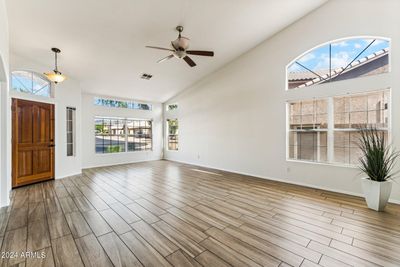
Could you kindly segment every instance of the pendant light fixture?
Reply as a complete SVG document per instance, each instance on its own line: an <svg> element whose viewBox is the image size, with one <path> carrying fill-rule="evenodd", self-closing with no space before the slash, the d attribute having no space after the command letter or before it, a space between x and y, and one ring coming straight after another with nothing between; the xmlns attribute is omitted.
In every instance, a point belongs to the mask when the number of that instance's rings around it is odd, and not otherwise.
<svg viewBox="0 0 400 267"><path fill-rule="evenodd" d="M53 71L53 73L44 73L46 76L50 81L55 83L55 84L63 82L66 78L65 74L64 76L59 70L58 72L57 57L57 53L58 55L61 51L60 49L56 48L51 48L51 52L52 50L55 54L55 68Z"/></svg>

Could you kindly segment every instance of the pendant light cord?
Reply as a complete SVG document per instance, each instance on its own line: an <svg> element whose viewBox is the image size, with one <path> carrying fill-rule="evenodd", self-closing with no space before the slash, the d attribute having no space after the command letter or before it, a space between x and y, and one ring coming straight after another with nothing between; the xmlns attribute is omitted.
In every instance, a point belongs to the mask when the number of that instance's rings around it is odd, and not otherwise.
<svg viewBox="0 0 400 267"><path fill-rule="evenodd" d="M54 70L57 74L58 72L58 67L57 56L57 52L55 52L55 70Z"/></svg>

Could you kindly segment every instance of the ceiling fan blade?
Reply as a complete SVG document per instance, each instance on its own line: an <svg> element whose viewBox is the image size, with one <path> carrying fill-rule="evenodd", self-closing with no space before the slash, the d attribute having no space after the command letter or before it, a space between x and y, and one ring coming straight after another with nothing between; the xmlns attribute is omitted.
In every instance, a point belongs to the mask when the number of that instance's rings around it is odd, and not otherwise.
<svg viewBox="0 0 400 267"><path fill-rule="evenodd" d="M174 52L174 50L167 48L158 47L154 46L146 46L146 48L150 48L154 49L163 50Z"/></svg>
<svg viewBox="0 0 400 267"><path fill-rule="evenodd" d="M174 41L171 41L171 44L172 46L175 50L176 52L178 50L178 46L176 46L176 41L174 44Z"/></svg>
<svg viewBox="0 0 400 267"><path fill-rule="evenodd" d="M170 59L174 57L174 55L170 55L168 56L163 58L157 61L157 63L161 63L162 62Z"/></svg>
<svg viewBox="0 0 400 267"><path fill-rule="evenodd" d="M183 58L190 67L193 67L197 65L195 63L190 57L187 56L183 57Z"/></svg>
<svg viewBox="0 0 400 267"><path fill-rule="evenodd" d="M212 51L206 51L194 50L190 50L185 52L188 53L186 54L201 56L207 56L212 57L214 56L214 52Z"/></svg>

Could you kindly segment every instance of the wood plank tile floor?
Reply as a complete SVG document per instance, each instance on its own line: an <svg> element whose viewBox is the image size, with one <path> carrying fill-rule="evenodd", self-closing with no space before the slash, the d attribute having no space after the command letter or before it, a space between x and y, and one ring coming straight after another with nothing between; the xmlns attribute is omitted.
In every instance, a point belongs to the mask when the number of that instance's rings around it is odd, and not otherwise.
<svg viewBox="0 0 400 267"><path fill-rule="evenodd" d="M1 253L0 266L212 266L400 266L400 206L390 204L383 213L378 213L367 209L363 199L355 197L271 181L167 161L149 162L83 170L83 174L58 180L33 185L12 190L12 206L0 210L0 235Z"/></svg>

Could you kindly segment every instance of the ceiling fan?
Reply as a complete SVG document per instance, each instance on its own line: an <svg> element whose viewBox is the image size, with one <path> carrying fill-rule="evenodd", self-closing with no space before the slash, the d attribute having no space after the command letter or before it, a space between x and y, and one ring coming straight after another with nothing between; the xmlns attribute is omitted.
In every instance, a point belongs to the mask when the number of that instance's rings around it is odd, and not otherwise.
<svg viewBox="0 0 400 267"><path fill-rule="evenodd" d="M181 59L182 59L191 67L197 66L196 65L196 63L187 55L204 56L213 57L215 52L211 51L191 50L187 50L189 46L189 43L190 39L186 37L181 36L181 34L183 30L183 26L177 26L176 29L179 33L178 38L175 40L171 42L172 50L171 48L167 48L152 46L145 46L148 48L163 50L169 51L173 53L172 54L157 61L157 63L161 63L162 62L170 59L174 57Z"/></svg>

